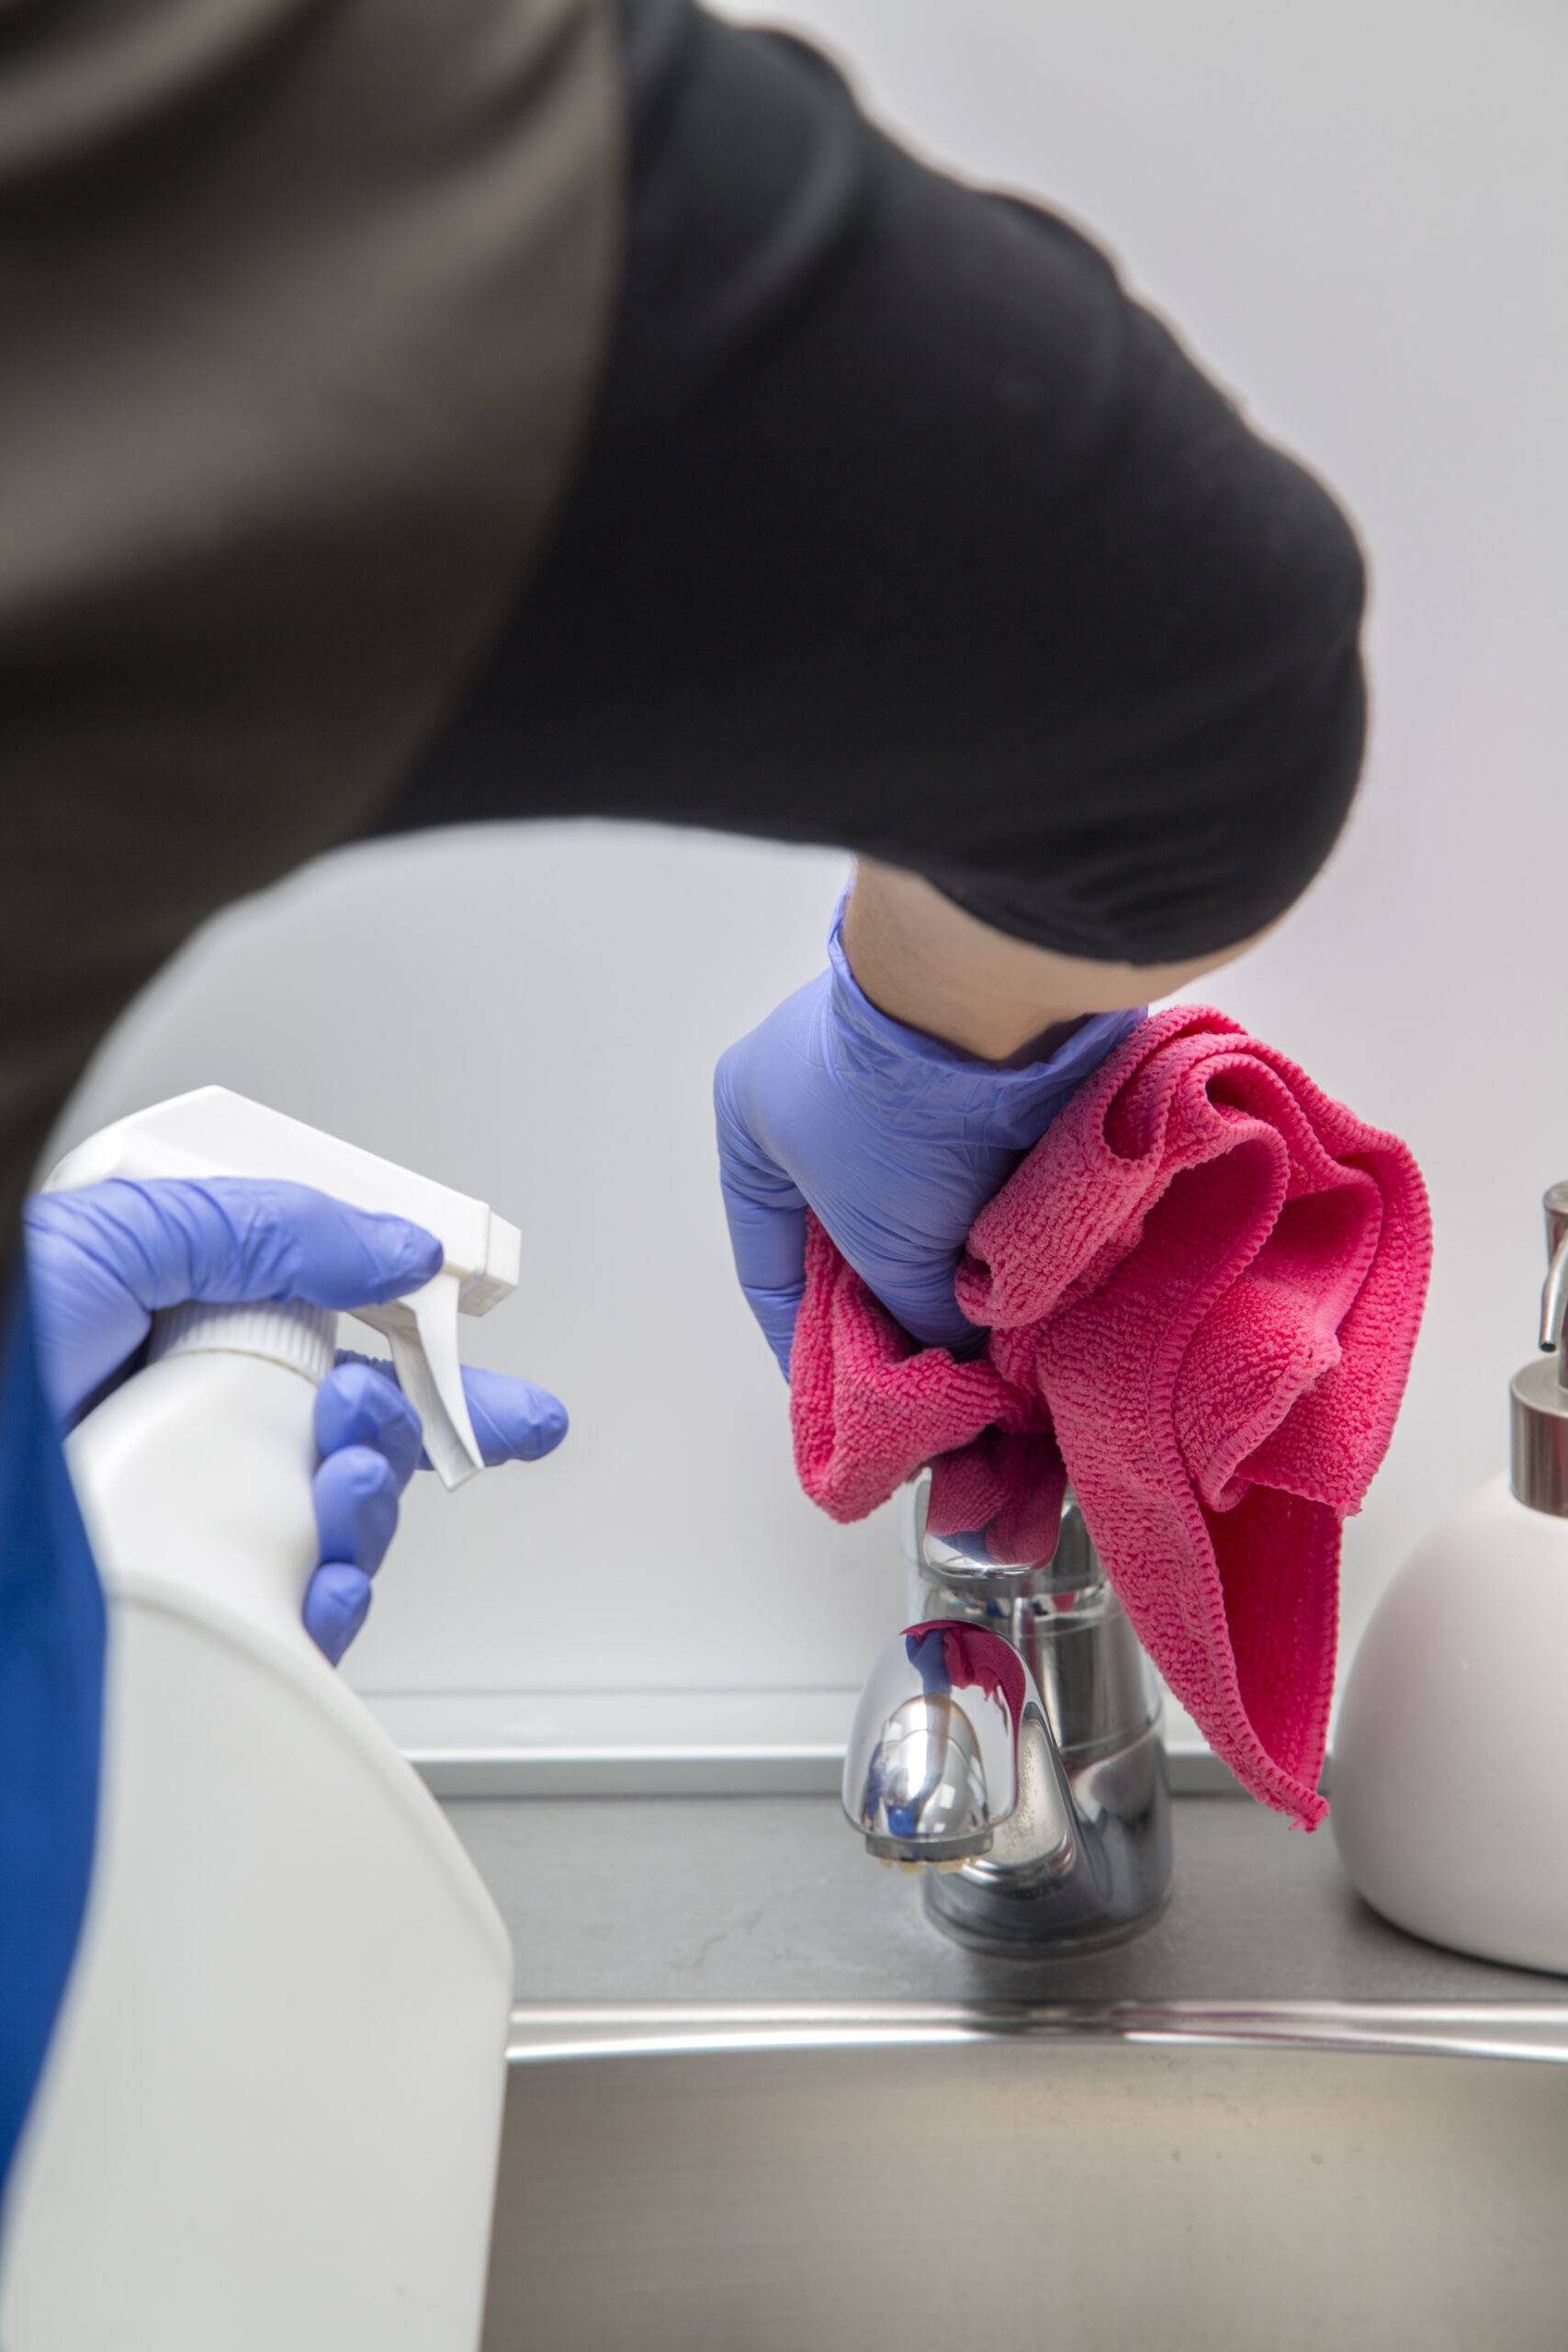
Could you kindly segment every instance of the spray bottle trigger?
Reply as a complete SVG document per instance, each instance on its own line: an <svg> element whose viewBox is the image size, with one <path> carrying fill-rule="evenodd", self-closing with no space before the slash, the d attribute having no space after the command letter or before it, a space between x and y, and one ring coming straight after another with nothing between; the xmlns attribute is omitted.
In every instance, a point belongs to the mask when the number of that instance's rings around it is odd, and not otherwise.
<svg viewBox="0 0 1568 2352"><path fill-rule="evenodd" d="M355 1318L384 1334L390 1341L394 1365L401 1388L421 1417L426 1454L445 1487L454 1490L484 1466L467 1405L458 1346L459 1275L444 1272L402 1299L355 1310Z"/></svg>

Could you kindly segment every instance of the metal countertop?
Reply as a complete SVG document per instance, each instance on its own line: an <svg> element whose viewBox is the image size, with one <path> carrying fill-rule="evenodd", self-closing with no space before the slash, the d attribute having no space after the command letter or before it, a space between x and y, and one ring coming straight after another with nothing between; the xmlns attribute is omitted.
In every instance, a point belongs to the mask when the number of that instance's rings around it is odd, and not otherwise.
<svg viewBox="0 0 1568 2352"><path fill-rule="evenodd" d="M1313 2001L1568 2003L1568 1980L1454 1956L1392 1929L1359 1900L1344 1876L1329 1827L1307 1837L1242 1796L1184 1796L1175 1799L1175 1892L1166 1915L1145 1936L1118 1949L1043 1965L985 1960L959 1950L924 1919L918 1881L875 1866L829 1797L449 1799L444 1809L494 1893L517 1950L517 1998L529 2003L1032 2002Z"/></svg>

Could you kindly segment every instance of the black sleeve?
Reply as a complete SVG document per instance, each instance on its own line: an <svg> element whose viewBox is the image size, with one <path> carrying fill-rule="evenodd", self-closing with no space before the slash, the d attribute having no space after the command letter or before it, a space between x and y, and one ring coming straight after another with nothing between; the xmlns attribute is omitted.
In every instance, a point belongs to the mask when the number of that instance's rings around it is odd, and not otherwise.
<svg viewBox="0 0 1568 2352"><path fill-rule="evenodd" d="M1351 801L1363 743L1362 566L1351 530L1316 481L1256 435L1078 233L1034 206L974 190L924 167L864 120L834 70L795 41L726 25L677 0L625 0L621 18L631 158L619 315L594 422L552 545L468 697L389 816L396 828L506 815L607 813L847 846L921 872L976 916L1025 939L1089 956L1154 964L1235 944L1289 906L1326 856Z"/></svg>

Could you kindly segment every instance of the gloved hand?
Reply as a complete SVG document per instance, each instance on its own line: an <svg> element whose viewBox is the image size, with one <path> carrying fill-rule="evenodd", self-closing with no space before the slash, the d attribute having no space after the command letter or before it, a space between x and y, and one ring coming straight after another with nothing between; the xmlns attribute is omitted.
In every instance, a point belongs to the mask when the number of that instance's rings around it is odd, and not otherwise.
<svg viewBox="0 0 1568 2352"><path fill-rule="evenodd" d="M435 1237L403 1218L363 1212L302 1185L270 1181L220 1178L110 1182L29 1198L23 1216L40 1376L62 1434L125 1373L148 1334L152 1311L188 1300L236 1304L299 1298L330 1309L380 1303L414 1288L438 1271L442 1253ZM374 1575L397 1527L398 1498L421 1458L420 1419L386 1367L345 1354L317 1393L314 1429L321 1456L312 1488L321 1555L304 1603L304 1624L334 1665L366 1619ZM568 1430L566 1408L548 1392L498 1374L467 1371L464 1377L473 1424L486 1464L541 1458Z"/></svg>
<svg viewBox="0 0 1568 2352"><path fill-rule="evenodd" d="M970 1226L1076 1089L1144 1017L1140 1010L1090 1016L1046 1059L1010 1068L974 1059L886 1016L862 992L843 955L840 904L829 940L829 968L793 995L720 1059L714 1082L722 1187L739 1283L786 1376L804 1280L804 1211L809 1205L847 1261L915 1340L964 1352L981 1342L954 1299L953 1276Z"/></svg>

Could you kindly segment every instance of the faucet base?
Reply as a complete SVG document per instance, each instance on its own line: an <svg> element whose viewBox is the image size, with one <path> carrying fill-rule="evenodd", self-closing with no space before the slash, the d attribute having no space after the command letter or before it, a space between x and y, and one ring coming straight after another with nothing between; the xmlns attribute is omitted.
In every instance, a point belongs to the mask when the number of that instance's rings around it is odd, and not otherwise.
<svg viewBox="0 0 1568 2352"><path fill-rule="evenodd" d="M943 1898L951 1894L948 1876L927 1871L924 1899L927 1917L949 1939L978 1956L1009 1961L1021 1965L1038 1966L1055 1960L1075 1959L1133 1941L1157 1924L1169 1905L1169 1887L1154 1908L1072 1933L1056 1924L1011 1918L993 1921L979 1921L966 1909L948 1908ZM1017 1897L1008 1896L1009 1905L1017 1908Z"/></svg>
<svg viewBox="0 0 1568 2352"><path fill-rule="evenodd" d="M956 1871L927 1874L925 1898L928 1914L945 1933L970 1950L1031 1961L1086 1952L1133 1939L1156 1921L1169 1900L1172 1861L1168 1773L1157 1720L1142 1737L1111 1754L1077 1765L1062 1759L1078 1831L1044 1860L1018 1868L998 1856L967 1861Z"/></svg>

